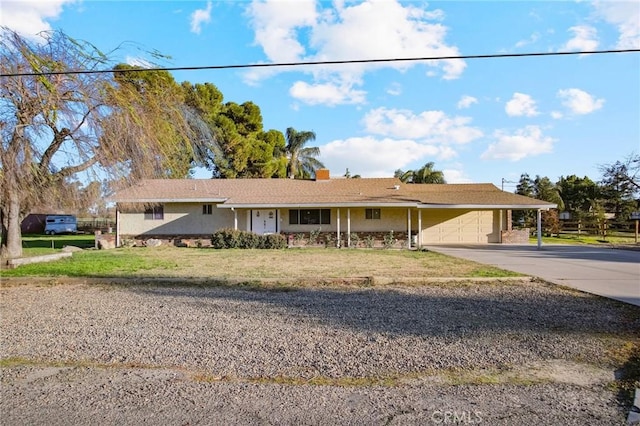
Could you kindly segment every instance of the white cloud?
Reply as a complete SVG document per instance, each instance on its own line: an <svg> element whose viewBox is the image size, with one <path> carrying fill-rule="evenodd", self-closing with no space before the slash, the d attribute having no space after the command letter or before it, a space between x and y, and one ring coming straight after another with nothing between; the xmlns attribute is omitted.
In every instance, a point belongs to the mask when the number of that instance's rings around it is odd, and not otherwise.
<svg viewBox="0 0 640 426"><path fill-rule="evenodd" d="M597 49L599 44L597 37L597 30L590 26L583 25L571 27L569 30L575 35L563 46L562 51L592 51Z"/></svg>
<svg viewBox="0 0 640 426"><path fill-rule="evenodd" d="M459 169L446 168L442 170L447 183L472 183L473 181L466 175L464 171ZM457 166L460 168L463 166Z"/></svg>
<svg viewBox="0 0 640 426"><path fill-rule="evenodd" d="M457 108L460 109L464 109L468 108L472 105L478 103L478 102L477 98L468 95L464 95L459 101L457 104Z"/></svg>
<svg viewBox="0 0 640 426"><path fill-rule="evenodd" d="M363 120L366 132L396 138L421 139L433 143L450 144L448 143L465 144L483 136L482 130L469 126L472 118L464 117L450 117L441 111L424 111L416 115L412 112L407 110L379 108L368 111Z"/></svg>
<svg viewBox="0 0 640 426"><path fill-rule="evenodd" d="M262 48L268 60L272 62L326 61L447 56L459 56L459 49L444 42L448 28L441 24L443 13L438 10L426 10L426 6L411 4L402 5L395 0L366 0L357 4L341 1L332 3L309 0L286 2L275 0L254 0L246 10L255 33L255 43ZM454 79L460 77L467 64L461 59L441 60L346 64L318 66L303 68L297 67L294 71L309 74L312 79L308 84L313 85L330 83L342 87L353 84L361 84L363 74L368 71L383 68L392 68L402 71L421 65L429 68L444 79ZM244 77L254 83L261 78L266 78L276 72L289 72L293 69L278 68L270 73L248 72Z"/></svg>
<svg viewBox="0 0 640 426"><path fill-rule="evenodd" d="M61 14L64 6L75 2L77 0L49 0L45 1L39 0L5 1L3 0L1 5L0 22L0 26L5 26L28 38L35 38L38 33L51 30L51 25L46 21L55 19Z"/></svg>
<svg viewBox="0 0 640 426"><path fill-rule="evenodd" d="M290 89L290 94L292 97L310 105L325 104L323 105L333 106L341 104L359 104L364 103L366 92L354 89L353 86L347 84L339 85L330 83L318 84L311 84L301 81L297 81Z"/></svg>
<svg viewBox="0 0 640 426"><path fill-rule="evenodd" d="M398 96L403 93L402 92L402 86L400 83L394 82L386 89L386 92L390 95L394 96Z"/></svg>
<svg viewBox="0 0 640 426"><path fill-rule="evenodd" d="M527 116L529 117L538 115L538 112L536 108L536 103L530 95L525 94L516 92L513 96L512 99L507 102L505 108L507 115L512 116Z"/></svg>
<svg viewBox="0 0 640 426"><path fill-rule="evenodd" d="M248 7L246 11L251 20L251 25L255 32L255 43L261 47L270 61L275 62L292 62L301 60L305 54L305 48L298 40L298 30L307 27L313 26L317 19L316 4L314 0L281 1L275 0L254 0Z"/></svg>
<svg viewBox="0 0 640 426"><path fill-rule="evenodd" d="M582 90L575 88L571 88L569 89L559 90L556 95L562 100L562 104L570 110L574 114L582 115L589 114L601 108L604 104L604 99L596 99L590 94Z"/></svg>
<svg viewBox="0 0 640 426"><path fill-rule="evenodd" d="M526 128L518 129L515 133L511 134L501 130L496 131L493 136L496 141L490 144L486 151L481 155L481 159L486 160L500 160L504 159L512 161L518 161L524 158L552 152L555 140L553 138L544 136L541 129L537 126L526 126Z"/></svg>
<svg viewBox="0 0 640 426"><path fill-rule="evenodd" d="M640 48L640 2L634 1L597 1L593 3L598 15L607 22L617 27L619 34L618 41L616 47L619 49L636 49Z"/></svg>
<svg viewBox="0 0 640 426"><path fill-rule="evenodd" d="M454 56L459 55L458 49L445 43L447 28L439 22L431 22L442 18L442 12L434 13L410 4L404 6L394 0L379 1L369 0L358 4L346 7L340 5L325 19L320 20L312 31L311 43L317 50L316 58L336 60L390 58L406 58L440 56ZM444 79L454 79L459 77L466 66L463 60L423 61L429 67L442 70ZM402 70L415 66L415 62L396 62L371 65L361 65L368 68L391 67Z"/></svg>
<svg viewBox="0 0 640 426"><path fill-rule="evenodd" d="M535 32L527 39L518 41L515 46L516 48L520 48L534 43L539 40L540 36L540 34L536 32Z"/></svg>
<svg viewBox="0 0 640 426"><path fill-rule="evenodd" d="M552 111L551 113L551 117L554 119L560 119L564 117L564 114L562 112L558 111Z"/></svg>
<svg viewBox="0 0 640 426"><path fill-rule="evenodd" d="M205 23L209 23L211 18L212 6L212 2L208 0L207 4L206 9L198 9L194 11L191 15L191 23L190 21L191 28L191 32L198 34L200 34L202 25Z"/></svg>
<svg viewBox="0 0 640 426"><path fill-rule="evenodd" d="M412 140L386 138L380 139L370 136L365 137L357 137L333 141L321 147L321 161L330 169L341 173L348 167L352 174L360 174L364 177L391 177L396 169L403 169L415 162L420 163L435 157L442 159L451 157L453 151L446 147L440 147L433 145L425 145Z"/></svg>

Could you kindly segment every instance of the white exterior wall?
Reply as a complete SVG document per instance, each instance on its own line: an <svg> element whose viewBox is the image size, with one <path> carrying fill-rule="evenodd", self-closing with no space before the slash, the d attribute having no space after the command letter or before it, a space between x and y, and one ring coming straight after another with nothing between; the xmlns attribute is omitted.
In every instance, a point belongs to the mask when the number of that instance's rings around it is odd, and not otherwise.
<svg viewBox="0 0 640 426"><path fill-rule="evenodd" d="M422 211L422 244L428 244L451 243L496 243L500 242L500 210L436 210L426 209Z"/></svg>
<svg viewBox="0 0 640 426"><path fill-rule="evenodd" d="M212 203L166 203L164 207L164 220L145 219L145 212L120 212L119 231L120 235L208 235L221 228L233 228L234 222L234 212L229 209L218 208L213 204L212 215L203 215L202 210L202 205ZM239 219L239 229L245 229L244 223Z"/></svg>

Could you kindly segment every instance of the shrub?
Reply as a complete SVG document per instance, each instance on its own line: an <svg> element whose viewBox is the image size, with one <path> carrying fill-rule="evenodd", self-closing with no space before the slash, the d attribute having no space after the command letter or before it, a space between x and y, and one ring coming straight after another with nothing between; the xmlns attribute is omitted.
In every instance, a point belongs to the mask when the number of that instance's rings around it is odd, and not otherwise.
<svg viewBox="0 0 640 426"><path fill-rule="evenodd" d="M386 249L392 248L395 244L397 240L395 239L393 230L390 231L384 236L383 241L383 247Z"/></svg>
<svg viewBox="0 0 640 426"><path fill-rule="evenodd" d="M371 235L367 235L364 240L365 247L368 248L373 248L375 243L375 238Z"/></svg>
<svg viewBox="0 0 640 426"><path fill-rule="evenodd" d="M285 236L281 234L271 234L258 237L262 237L263 243L260 248L269 249L283 249L287 247L287 240Z"/></svg>
<svg viewBox="0 0 640 426"><path fill-rule="evenodd" d="M322 230L318 229L310 232L309 240L309 244L314 245L312 244L317 244L319 236Z"/></svg>
<svg viewBox="0 0 640 426"><path fill-rule="evenodd" d="M238 244L238 248L251 249L264 248L261 247L263 240L262 242L264 236L261 236L251 232L243 231L238 231L240 232Z"/></svg>
<svg viewBox="0 0 640 426"><path fill-rule="evenodd" d="M357 248L358 247L360 242L360 238L358 234L356 233L351 233L350 236L351 243L351 247Z"/></svg>
<svg viewBox="0 0 640 426"><path fill-rule="evenodd" d="M328 233L325 237L325 248L328 248L334 246L335 248L335 239L333 234L332 233Z"/></svg>
<svg viewBox="0 0 640 426"><path fill-rule="evenodd" d="M213 233L211 240L212 247L216 249L232 249L236 248L243 249L279 249L286 248L287 244L286 237L280 234L260 235L251 232L229 229L222 229Z"/></svg>

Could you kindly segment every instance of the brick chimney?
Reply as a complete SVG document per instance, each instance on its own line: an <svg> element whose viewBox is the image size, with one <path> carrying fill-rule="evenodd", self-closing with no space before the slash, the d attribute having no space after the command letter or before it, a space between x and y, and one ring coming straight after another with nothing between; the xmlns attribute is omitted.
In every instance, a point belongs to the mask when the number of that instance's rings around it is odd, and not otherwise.
<svg viewBox="0 0 640 426"><path fill-rule="evenodd" d="M328 169L317 169L315 173L315 180L318 181L330 180L330 170Z"/></svg>

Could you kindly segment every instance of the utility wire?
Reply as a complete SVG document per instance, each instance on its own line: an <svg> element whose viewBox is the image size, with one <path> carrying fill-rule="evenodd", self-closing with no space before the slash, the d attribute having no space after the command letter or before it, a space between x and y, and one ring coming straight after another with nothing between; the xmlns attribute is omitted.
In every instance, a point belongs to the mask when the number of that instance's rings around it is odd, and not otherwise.
<svg viewBox="0 0 640 426"><path fill-rule="evenodd" d="M126 73L150 71L185 71L231 69L255 68L290 67L322 65L332 65L374 63L405 62L427 61L461 59L484 59L526 57L557 56L604 54L640 52L640 49L622 49L620 50L604 50L573 52L543 52L500 54L445 56L402 58L374 59L350 60L320 61L279 63L239 64L223 65L179 67L166 67L96 70L80 70L10 73L4 74L0 74L0 77L12 77L35 76L80 74L119 73Z"/></svg>

